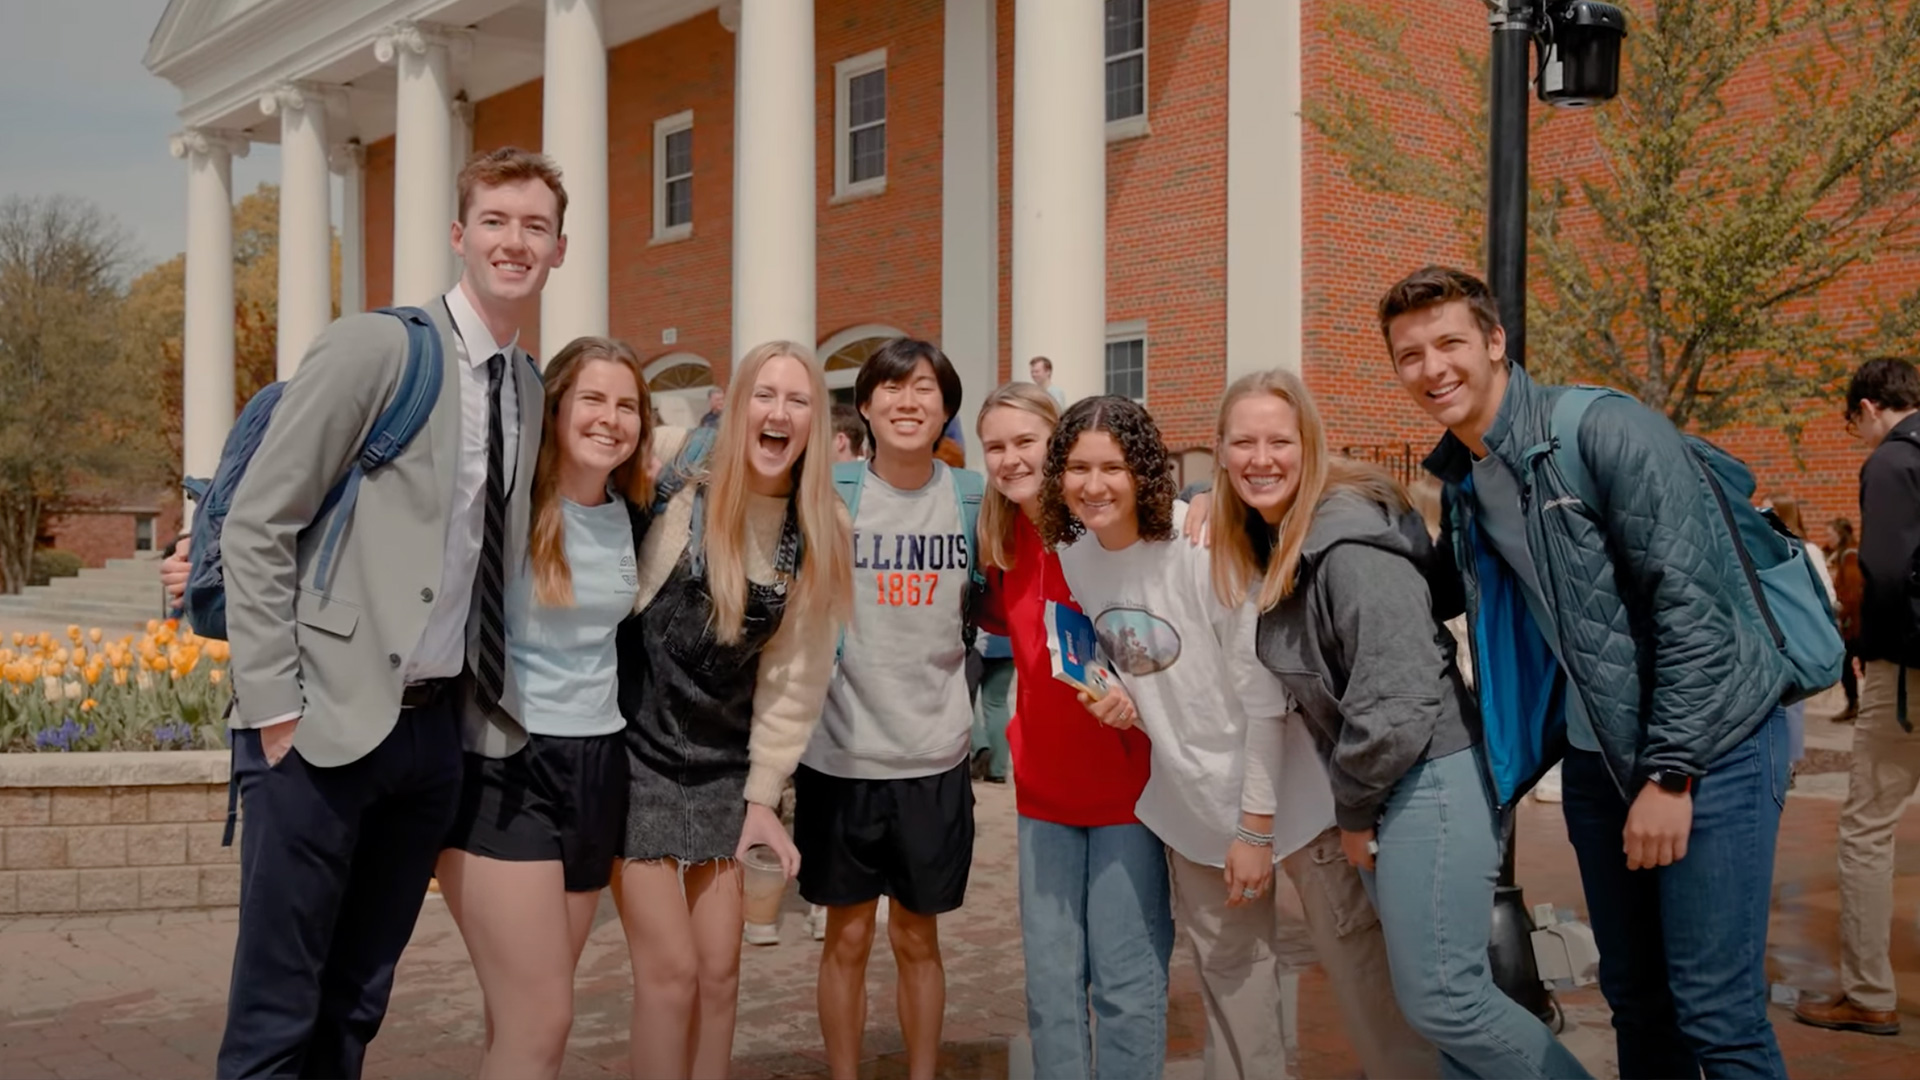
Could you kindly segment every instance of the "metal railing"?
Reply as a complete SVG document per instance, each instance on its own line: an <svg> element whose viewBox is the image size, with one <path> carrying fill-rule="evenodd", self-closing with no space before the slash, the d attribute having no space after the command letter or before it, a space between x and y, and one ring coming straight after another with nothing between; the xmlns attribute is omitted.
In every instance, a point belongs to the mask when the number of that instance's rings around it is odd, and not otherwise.
<svg viewBox="0 0 1920 1080"><path fill-rule="evenodd" d="M1422 474L1421 463L1425 456L1425 451L1411 442L1397 443L1359 444L1340 447L1338 453L1348 458L1372 463L1383 467L1404 485L1409 485Z"/></svg>

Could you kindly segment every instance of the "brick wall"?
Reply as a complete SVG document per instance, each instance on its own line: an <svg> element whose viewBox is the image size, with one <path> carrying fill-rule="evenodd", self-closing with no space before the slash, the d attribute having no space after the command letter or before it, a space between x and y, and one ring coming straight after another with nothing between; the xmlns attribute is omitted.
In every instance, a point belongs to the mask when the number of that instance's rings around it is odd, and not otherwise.
<svg viewBox="0 0 1920 1080"><path fill-rule="evenodd" d="M939 0L816 0L817 337L857 324L883 322L936 340L939 333L943 9ZM1176 448L1206 441L1224 379L1227 15L1225 0L1148 0L1148 114L1152 134L1108 146L1108 318L1148 324L1148 400ZM709 11L609 53L611 328L648 360L682 350L708 358L724 383L730 338L734 39ZM1305 323L1301 367L1318 394L1334 443L1431 443L1436 431L1399 388L1386 361L1372 311L1389 282L1427 261L1471 266L1473 246L1447 206L1364 191L1327 143L1307 125L1303 151ZM1853 478L1862 454L1840 431L1833 402L1812 403L1799 463L1779 434L1756 430L1725 432L1719 440L1754 463L1764 490L1789 490L1809 501L1810 522L1853 511ZM888 185L884 195L834 202L834 63L881 46L888 50ZM1302 94L1309 105L1328 101L1336 88L1359 88L1394 121L1407 145L1437 162L1448 147L1446 131L1396 93L1377 87L1342 58L1327 20L1336 0L1302 0ZM694 113L694 226L688 240L652 244L652 122L689 109ZM1014 0L997 0L1000 253L999 365L1002 377L1025 377L1024 358L1010 357ZM1470 110L1484 90L1461 76L1458 53L1484 54L1489 37L1483 13L1465 3L1414 22L1401 45L1430 83L1457 86L1456 105ZM391 275L393 144L387 139L368 147L366 228L368 302L386 302ZM540 84L537 80L475 103L475 148L540 144ZM1576 171L1596 164L1590 119L1557 113L1536 144L1536 170ZM1833 301L1834 318L1852 318L1862 298L1893 295L1920 280L1920 255L1883 260L1862 277L1862 290ZM1764 107L1762 84L1754 80L1735 103L1736 112ZM1386 11L1394 0L1363 0Z"/></svg>
<svg viewBox="0 0 1920 1080"><path fill-rule="evenodd" d="M97 786L13 786L7 776L0 775L0 914L61 913L231 906L239 900L238 846L220 846L227 801L227 783L204 780L226 765L224 752L94 756L152 760L131 762L122 772L158 769L194 774L190 782ZM0 762L0 774L18 771L19 759L43 755L6 755ZM206 757L210 762L185 762L187 756Z"/></svg>
<svg viewBox="0 0 1920 1080"><path fill-rule="evenodd" d="M153 544L156 551L177 534L180 527L181 509L179 499L171 499L150 509L102 511L79 511L50 515L41 525L41 535L50 539L53 547L79 555L89 569L103 567L108 560L133 557L136 553L136 519L141 516L154 516Z"/></svg>
<svg viewBox="0 0 1920 1080"><path fill-rule="evenodd" d="M1471 252L1449 209L1424 200L1378 195L1355 182L1328 141L1307 123L1303 137L1304 331L1302 371L1316 395L1333 444L1402 442L1431 443L1439 432L1401 389L1388 362L1374 313L1378 297L1394 280L1429 262L1471 266ZM1326 22L1335 0L1304 0L1302 12L1302 96L1306 105L1330 105L1335 90L1358 90L1378 111L1391 117L1400 139L1438 158L1434 124L1413 113L1404 101L1373 83L1346 61ZM1484 11L1473 4L1433 5L1411 24L1401 48L1434 84L1459 83L1457 102L1465 109L1481 91L1461 77L1455 57L1461 49L1486 52L1488 35ZM1384 10L1406 6L1366 0Z"/></svg>

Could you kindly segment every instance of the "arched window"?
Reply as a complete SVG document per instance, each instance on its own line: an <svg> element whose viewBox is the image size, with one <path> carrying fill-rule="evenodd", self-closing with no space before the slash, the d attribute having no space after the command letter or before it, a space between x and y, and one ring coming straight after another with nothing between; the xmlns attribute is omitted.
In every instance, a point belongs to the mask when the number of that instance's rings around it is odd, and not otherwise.
<svg viewBox="0 0 1920 1080"><path fill-rule="evenodd" d="M716 385L711 364L704 358L689 352L673 352L653 360L643 369L652 401L663 422L674 426L685 427L697 424L707 410L707 391Z"/></svg>
<svg viewBox="0 0 1920 1080"><path fill-rule="evenodd" d="M820 358L828 386L835 401L851 404L854 398L853 390L858 370L865 360L893 339L907 336L905 332L886 324L860 324L835 333L820 343L815 355Z"/></svg>

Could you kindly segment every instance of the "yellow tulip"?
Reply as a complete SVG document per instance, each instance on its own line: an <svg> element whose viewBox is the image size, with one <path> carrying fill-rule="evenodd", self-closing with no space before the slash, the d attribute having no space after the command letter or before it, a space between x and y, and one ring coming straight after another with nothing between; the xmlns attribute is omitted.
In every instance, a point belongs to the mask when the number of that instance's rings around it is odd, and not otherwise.
<svg viewBox="0 0 1920 1080"><path fill-rule="evenodd" d="M17 648L22 647L25 641L25 635L19 631L14 631L11 636L11 642L13 646Z"/></svg>
<svg viewBox="0 0 1920 1080"><path fill-rule="evenodd" d="M218 685L223 682L225 674L224 670L220 669L215 669L209 673L209 681L214 685Z"/></svg>
<svg viewBox="0 0 1920 1080"><path fill-rule="evenodd" d="M82 630L80 626L76 624L70 624L67 628L66 632L69 639L77 644L81 640L82 634Z"/></svg>
<svg viewBox="0 0 1920 1080"><path fill-rule="evenodd" d="M115 669L112 679L115 686L126 686L128 678L128 672L123 669Z"/></svg>
<svg viewBox="0 0 1920 1080"><path fill-rule="evenodd" d="M84 666L88 658L88 652L84 645L76 645L72 651L69 662L76 667Z"/></svg>
<svg viewBox="0 0 1920 1080"><path fill-rule="evenodd" d="M80 707L83 713L91 712L96 708L98 703L94 699L89 697L83 700Z"/></svg>
<svg viewBox="0 0 1920 1080"><path fill-rule="evenodd" d="M86 668L83 674L88 685L97 685L104 671L104 667L98 664L94 664Z"/></svg>
<svg viewBox="0 0 1920 1080"><path fill-rule="evenodd" d="M146 624L145 629L148 634L153 634L157 633L160 627L160 620L156 619L149 619Z"/></svg>
<svg viewBox="0 0 1920 1080"><path fill-rule="evenodd" d="M98 627L94 627L88 632L88 636L91 642L97 645L102 642L104 635L102 629Z"/></svg>
<svg viewBox="0 0 1920 1080"><path fill-rule="evenodd" d="M170 628L166 627L162 627L160 631L154 635L154 640L161 645L168 645L173 643L176 637L175 632Z"/></svg>

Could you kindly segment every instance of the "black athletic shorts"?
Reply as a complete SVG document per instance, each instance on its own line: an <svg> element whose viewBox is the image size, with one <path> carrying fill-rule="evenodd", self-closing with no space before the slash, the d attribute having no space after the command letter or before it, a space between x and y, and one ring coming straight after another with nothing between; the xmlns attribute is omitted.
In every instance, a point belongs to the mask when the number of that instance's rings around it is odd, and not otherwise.
<svg viewBox="0 0 1920 1080"><path fill-rule="evenodd" d="M628 769L623 732L583 737L529 735L527 746L507 758L490 758L467 752L460 809L446 846L486 857L509 861L561 861L568 892L592 892L608 886L625 834L629 792Z"/></svg>
<svg viewBox="0 0 1920 1080"><path fill-rule="evenodd" d="M825 774L801 765L796 773L795 840L802 857L799 878L800 895L811 903L833 906L858 905L885 895L913 913L929 917L958 909L964 899L974 847L974 800L967 760L942 773L910 779L848 779Z"/></svg>

